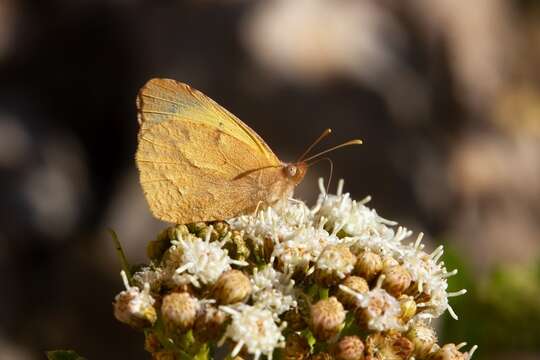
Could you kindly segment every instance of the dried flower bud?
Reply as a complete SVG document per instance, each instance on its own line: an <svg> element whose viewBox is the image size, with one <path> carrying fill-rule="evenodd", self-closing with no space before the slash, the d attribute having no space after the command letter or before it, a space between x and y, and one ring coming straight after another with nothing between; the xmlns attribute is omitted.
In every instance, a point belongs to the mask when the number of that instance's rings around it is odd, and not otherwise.
<svg viewBox="0 0 540 360"><path fill-rule="evenodd" d="M360 294L369 292L369 286L367 282L364 278L357 276L348 276L341 284ZM357 301L355 297L349 293L344 291L340 288L339 288L336 295L339 301L347 308L355 308L357 304Z"/></svg>
<svg viewBox="0 0 540 360"><path fill-rule="evenodd" d="M328 340L337 335L341 331L345 318L346 314L342 304L334 297L330 297L330 298L319 301L311 307L311 319L310 328L316 339L323 341Z"/></svg>
<svg viewBox="0 0 540 360"><path fill-rule="evenodd" d="M157 319L156 311L153 305L155 301L150 294L150 288L149 284L145 284L144 288L141 292L136 286L129 286L127 278L124 272L122 270L122 275L126 289L116 296L114 306L114 315L118 320L131 326L137 329L141 329L147 327L151 327Z"/></svg>
<svg viewBox="0 0 540 360"><path fill-rule="evenodd" d="M437 337L434 330L426 324L421 323L417 323L412 326L406 334L406 337L411 340L414 345L414 354L416 358L422 359L427 358L434 346L437 342Z"/></svg>
<svg viewBox="0 0 540 360"><path fill-rule="evenodd" d="M310 355L310 347L305 337L295 333L293 333L287 337L285 347L283 351L283 360L301 360L308 359Z"/></svg>
<svg viewBox="0 0 540 360"><path fill-rule="evenodd" d="M391 341L392 347L400 359L408 359L412 353L414 349L414 344L408 339L400 333L396 333L391 336Z"/></svg>
<svg viewBox="0 0 540 360"><path fill-rule="evenodd" d="M315 268L315 280L319 283L325 286L331 286L336 284L353 270L356 262L356 258L349 249L349 247L344 245L329 245L323 250L316 263Z"/></svg>
<svg viewBox="0 0 540 360"><path fill-rule="evenodd" d="M364 345L361 339L357 336L346 336L339 341L334 348L334 355L337 360L359 360L363 359Z"/></svg>
<svg viewBox="0 0 540 360"><path fill-rule="evenodd" d="M394 333L377 333L369 335L366 340L366 359L397 360L408 359L413 351L413 343L399 333Z"/></svg>
<svg viewBox="0 0 540 360"><path fill-rule="evenodd" d="M428 358L431 360L468 360L468 354L459 351L460 346L456 346L455 344L451 343L445 345L439 349Z"/></svg>
<svg viewBox="0 0 540 360"><path fill-rule="evenodd" d="M385 267L383 271L385 276L384 281L382 287L395 297L398 297L402 294L408 289L411 284L412 279L410 274L406 268L400 265L396 265L398 266Z"/></svg>
<svg viewBox="0 0 540 360"><path fill-rule="evenodd" d="M383 268L383 262L381 256L373 252L369 251L364 251L357 256L357 260L354 271L358 275L364 278L369 282L373 279L379 275Z"/></svg>
<svg viewBox="0 0 540 360"><path fill-rule="evenodd" d="M417 305L413 297L404 295L402 295L399 299L401 310L401 320L405 323L407 323L416 313L417 309Z"/></svg>
<svg viewBox="0 0 540 360"><path fill-rule="evenodd" d="M221 304L225 305L245 301L252 292L250 280L242 271L233 269L225 272L219 277L213 288L213 297Z"/></svg>
<svg viewBox="0 0 540 360"><path fill-rule="evenodd" d="M197 340L203 343L209 341L217 341L221 336L224 330L224 324L227 319L227 314L221 310L214 307L208 306L204 311L200 313L195 322L193 330L194 335Z"/></svg>
<svg viewBox="0 0 540 360"><path fill-rule="evenodd" d="M319 352L321 353L311 355L309 358L309 360L334 360L334 358L331 354L324 352Z"/></svg>
<svg viewBox="0 0 540 360"><path fill-rule="evenodd" d="M162 303L161 310L163 320L168 329L171 331L183 332L192 328L197 316L197 314L200 309L200 305L197 299L185 292L183 293L172 293L165 296Z"/></svg>
<svg viewBox="0 0 540 360"><path fill-rule="evenodd" d="M301 313L298 308L294 308L285 312L283 316L285 321L287 322L287 328L292 331L300 331L306 328L306 323L304 319L304 317Z"/></svg>

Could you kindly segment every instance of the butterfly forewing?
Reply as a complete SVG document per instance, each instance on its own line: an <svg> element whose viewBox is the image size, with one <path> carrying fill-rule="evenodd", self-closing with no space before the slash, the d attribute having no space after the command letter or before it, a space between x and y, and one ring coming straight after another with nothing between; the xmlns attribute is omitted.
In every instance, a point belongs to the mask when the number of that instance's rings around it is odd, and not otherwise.
<svg viewBox="0 0 540 360"><path fill-rule="evenodd" d="M222 107L201 93L184 84L171 80L153 79L141 91L138 98L140 129L136 160L143 189L153 214L163 220L179 223L185 223L226 219L253 210L260 202L271 203L288 191L289 185L282 173L279 160L256 133Z"/></svg>

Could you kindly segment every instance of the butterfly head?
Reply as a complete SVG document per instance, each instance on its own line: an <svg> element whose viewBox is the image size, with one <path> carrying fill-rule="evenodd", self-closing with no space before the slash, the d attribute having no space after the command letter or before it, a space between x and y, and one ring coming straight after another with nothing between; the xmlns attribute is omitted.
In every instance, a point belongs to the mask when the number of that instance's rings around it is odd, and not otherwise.
<svg viewBox="0 0 540 360"><path fill-rule="evenodd" d="M308 165L304 162L299 162L295 163L291 163L287 164L283 167L283 171L287 179L288 179L296 184L300 183L306 174Z"/></svg>

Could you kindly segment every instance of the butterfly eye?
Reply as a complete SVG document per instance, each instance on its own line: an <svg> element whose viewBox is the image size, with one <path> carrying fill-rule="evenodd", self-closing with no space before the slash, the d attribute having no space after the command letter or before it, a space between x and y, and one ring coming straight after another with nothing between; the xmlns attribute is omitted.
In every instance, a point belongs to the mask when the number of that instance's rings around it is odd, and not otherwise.
<svg viewBox="0 0 540 360"><path fill-rule="evenodd" d="M297 171L297 167L293 165L288 165L286 170L289 177L294 177L296 175Z"/></svg>

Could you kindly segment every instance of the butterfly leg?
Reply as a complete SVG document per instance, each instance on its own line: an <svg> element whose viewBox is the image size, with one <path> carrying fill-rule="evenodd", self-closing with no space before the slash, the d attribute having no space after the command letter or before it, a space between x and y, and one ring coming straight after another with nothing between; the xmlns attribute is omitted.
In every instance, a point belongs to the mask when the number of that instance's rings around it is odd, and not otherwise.
<svg viewBox="0 0 540 360"><path fill-rule="evenodd" d="M256 216L259 209L259 206L264 202L261 200L259 200L254 211L252 215L254 217Z"/></svg>

